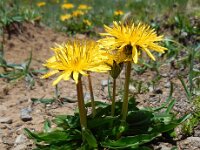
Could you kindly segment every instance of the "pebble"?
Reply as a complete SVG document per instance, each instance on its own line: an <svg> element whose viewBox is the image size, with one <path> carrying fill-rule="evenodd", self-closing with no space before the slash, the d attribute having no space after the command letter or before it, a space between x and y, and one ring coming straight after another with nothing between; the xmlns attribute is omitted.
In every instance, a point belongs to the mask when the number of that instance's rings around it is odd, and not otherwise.
<svg viewBox="0 0 200 150"><path fill-rule="evenodd" d="M169 76L168 75L167 73L164 73L160 75L165 78Z"/></svg>
<svg viewBox="0 0 200 150"><path fill-rule="evenodd" d="M32 110L31 108L23 108L22 110L21 108L20 115L21 120L26 122L27 121L31 121L32 120L32 116L30 114Z"/></svg>
<svg viewBox="0 0 200 150"><path fill-rule="evenodd" d="M86 35L84 34L77 34L74 36L78 39L85 39L86 37Z"/></svg>
<svg viewBox="0 0 200 150"><path fill-rule="evenodd" d="M84 99L85 103L89 103L87 102L91 101L90 93L86 92L84 95Z"/></svg>
<svg viewBox="0 0 200 150"><path fill-rule="evenodd" d="M149 92L153 92L154 90L153 86L149 86L148 88Z"/></svg>
<svg viewBox="0 0 200 150"><path fill-rule="evenodd" d="M163 86L166 88L170 88L170 84L171 86L170 82L168 82Z"/></svg>
<svg viewBox="0 0 200 150"><path fill-rule="evenodd" d="M26 136L23 134L19 134L21 135L18 135L15 141L14 145L16 145L21 144L26 142L27 140Z"/></svg>
<svg viewBox="0 0 200 150"><path fill-rule="evenodd" d="M132 85L129 85L129 92L133 93L136 92L136 88Z"/></svg>
<svg viewBox="0 0 200 150"><path fill-rule="evenodd" d="M16 146L11 150L23 150L27 149L27 145L25 144L21 144Z"/></svg>
<svg viewBox="0 0 200 150"><path fill-rule="evenodd" d="M108 80L102 80L101 83L102 88L105 88L108 84Z"/></svg>
<svg viewBox="0 0 200 150"><path fill-rule="evenodd" d="M12 119L8 117L0 117L0 123L12 124L10 123L12 123Z"/></svg>
<svg viewBox="0 0 200 150"><path fill-rule="evenodd" d="M194 147L200 148L200 137L188 137L185 141L184 143L187 144L189 144L193 146Z"/></svg>
<svg viewBox="0 0 200 150"><path fill-rule="evenodd" d="M8 127L6 125L0 124L0 129L6 129Z"/></svg>

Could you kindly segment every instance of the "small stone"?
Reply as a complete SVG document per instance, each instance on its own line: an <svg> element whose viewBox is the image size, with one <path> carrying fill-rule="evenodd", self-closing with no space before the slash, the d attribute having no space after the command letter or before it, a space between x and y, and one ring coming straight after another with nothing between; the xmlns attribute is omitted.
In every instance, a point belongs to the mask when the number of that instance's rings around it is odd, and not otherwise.
<svg viewBox="0 0 200 150"><path fill-rule="evenodd" d="M31 121L32 120L32 116L30 115L31 111L31 108L23 108L22 110L21 108L20 116L21 120L26 122L27 121Z"/></svg>
<svg viewBox="0 0 200 150"><path fill-rule="evenodd" d="M21 134L18 136L17 137L14 144L15 145L21 144L26 142L27 140L26 136L22 134Z"/></svg>
<svg viewBox="0 0 200 150"><path fill-rule="evenodd" d="M181 31L181 36L184 37L185 37L189 34L188 33L183 31L182 33Z"/></svg>
<svg viewBox="0 0 200 150"><path fill-rule="evenodd" d="M194 136L199 137L200 137L200 130L195 130L194 132Z"/></svg>
<svg viewBox="0 0 200 150"><path fill-rule="evenodd" d="M168 75L167 73L164 73L160 75L165 78L169 76Z"/></svg>
<svg viewBox="0 0 200 150"><path fill-rule="evenodd" d="M46 107L51 107L53 105L49 104L46 104Z"/></svg>
<svg viewBox="0 0 200 150"><path fill-rule="evenodd" d="M84 99L85 103L89 102L91 100L90 93L86 92L84 95Z"/></svg>
<svg viewBox="0 0 200 150"><path fill-rule="evenodd" d="M136 92L136 88L132 85L129 85L129 91L132 93Z"/></svg>
<svg viewBox="0 0 200 150"><path fill-rule="evenodd" d="M2 115L6 114L7 107L2 105L0 105L0 114Z"/></svg>
<svg viewBox="0 0 200 150"><path fill-rule="evenodd" d="M148 86L149 92L153 92L154 90L153 86L149 86L149 88Z"/></svg>
<svg viewBox="0 0 200 150"><path fill-rule="evenodd" d="M8 117L0 117L0 123L12 124L10 123L12 123L12 119Z"/></svg>
<svg viewBox="0 0 200 150"><path fill-rule="evenodd" d="M191 143L189 144L195 147L200 148L200 137L189 137L187 138L185 143Z"/></svg>
<svg viewBox="0 0 200 150"><path fill-rule="evenodd" d="M165 88L169 88L171 86L170 82L167 82L164 86Z"/></svg>
<svg viewBox="0 0 200 150"><path fill-rule="evenodd" d="M107 86L108 84L108 80L103 80L102 79L101 84L103 88Z"/></svg>
<svg viewBox="0 0 200 150"><path fill-rule="evenodd" d="M39 109L36 109L35 111L36 113L40 113L43 112Z"/></svg>
<svg viewBox="0 0 200 150"><path fill-rule="evenodd" d="M23 150L27 149L27 145L25 144L21 144L16 146L11 150Z"/></svg>
<svg viewBox="0 0 200 150"><path fill-rule="evenodd" d="M0 129L6 129L8 127L6 125L0 124Z"/></svg>
<svg viewBox="0 0 200 150"><path fill-rule="evenodd" d="M171 150L171 147L168 147L164 145L161 145L160 150Z"/></svg>
<svg viewBox="0 0 200 150"><path fill-rule="evenodd" d="M86 35L84 34L77 34L74 36L78 39L85 39L86 37Z"/></svg>

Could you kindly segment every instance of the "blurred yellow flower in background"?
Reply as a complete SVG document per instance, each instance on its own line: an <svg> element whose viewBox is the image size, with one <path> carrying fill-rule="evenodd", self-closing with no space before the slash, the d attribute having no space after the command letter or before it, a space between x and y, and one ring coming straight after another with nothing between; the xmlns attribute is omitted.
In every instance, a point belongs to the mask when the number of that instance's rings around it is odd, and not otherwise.
<svg viewBox="0 0 200 150"><path fill-rule="evenodd" d="M91 26L92 24L88 19L84 19L83 21L86 25Z"/></svg>
<svg viewBox="0 0 200 150"><path fill-rule="evenodd" d="M142 51L146 52L149 57L154 60L156 59L150 51L155 51L160 53L164 53L164 51L168 49L159 45L158 42L163 40L163 36L157 36L155 30L150 28L150 26L139 23L138 25L133 24L135 23L129 24L124 24L120 22L118 23L115 21L113 22L114 26L112 27L104 26L107 33L101 33L102 36L105 36L105 38L99 40L100 45L106 49L110 49L112 51L116 51L116 49L119 53L122 52L127 56L127 60L129 60L129 59L135 63L139 62L138 61L138 57Z"/></svg>
<svg viewBox="0 0 200 150"><path fill-rule="evenodd" d="M59 75L57 79L53 82L53 85L55 85L63 79L64 80L69 80L71 77L76 83L77 84L78 83L78 79L80 75L88 76L87 75L87 71L98 72L105 72L109 70L111 68L104 63L104 58L106 57L102 57L102 54L97 43L93 41L85 41L81 40L83 41L74 41L66 42L68 43L62 45L58 45L51 49L54 51L55 55L49 59L48 59L44 65L50 69L52 69L48 73L42 76L42 78L47 78L53 75L57 74Z"/></svg>
<svg viewBox="0 0 200 150"><path fill-rule="evenodd" d="M61 7L63 9L69 9L74 8L74 5L71 3L64 3L66 4L62 4Z"/></svg>
<svg viewBox="0 0 200 150"><path fill-rule="evenodd" d="M85 4L80 4L78 7L78 9L83 10L87 10L91 9L91 7Z"/></svg>
<svg viewBox="0 0 200 150"><path fill-rule="evenodd" d="M60 18L61 21L64 21L69 19L73 16L70 14L64 14L66 15L61 15Z"/></svg>
<svg viewBox="0 0 200 150"><path fill-rule="evenodd" d="M83 11L79 10L76 10L72 12L72 16L77 17L85 14Z"/></svg>
<svg viewBox="0 0 200 150"><path fill-rule="evenodd" d="M115 16L122 15L125 13L121 10L118 10L114 11L114 13Z"/></svg>
<svg viewBox="0 0 200 150"><path fill-rule="evenodd" d="M42 7L46 5L46 2L39 2L36 4L38 7Z"/></svg>

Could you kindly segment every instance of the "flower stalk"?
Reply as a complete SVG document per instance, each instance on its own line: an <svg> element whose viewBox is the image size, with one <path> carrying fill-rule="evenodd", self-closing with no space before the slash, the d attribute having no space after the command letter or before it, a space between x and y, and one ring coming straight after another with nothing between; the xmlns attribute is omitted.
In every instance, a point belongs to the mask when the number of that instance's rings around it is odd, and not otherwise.
<svg viewBox="0 0 200 150"><path fill-rule="evenodd" d="M81 128L83 129L87 128L87 122L86 111L84 103L83 91L81 77L79 77L78 82L76 85L77 90L78 104L79 113L80 119Z"/></svg>
<svg viewBox="0 0 200 150"><path fill-rule="evenodd" d="M116 92L116 80L117 79L113 78L113 94L112 99L111 112L111 116L114 116L115 114L115 106Z"/></svg>
<svg viewBox="0 0 200 150"><path fill-rule="evenodd" d="M90 94L91 100L92 112L92 116L95 117L96 113L95 104L93 90L92 83L91 79L90 72L88 72L88 81Z"/></svg>
<svg viewBox="0 0 200 150"><path fill-rule="evenodd" d="M123 122L126 121L127 114L128 110L128 102L129 88L130 77L131 71L131 63L129 60L126 65L125 79L124 92L123 102L122 109L122 120Z"/></svg>

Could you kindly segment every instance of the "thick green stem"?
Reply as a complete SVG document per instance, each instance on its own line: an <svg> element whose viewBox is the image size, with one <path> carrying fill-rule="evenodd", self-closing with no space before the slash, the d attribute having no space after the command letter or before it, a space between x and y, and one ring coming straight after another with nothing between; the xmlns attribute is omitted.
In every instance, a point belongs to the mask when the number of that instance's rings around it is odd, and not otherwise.
<svg viewBox="0 0 200 150"><path fill-rule="evenodd" d="M91 100L92 112L93 117L95 117L96 113L95 104L93 91L91 77L89 71L88 73L88 78L89 88Z"/></svg>
<svg viewBox="0 0 200 150"><path fill-rule="evenodd" d="M124 93L123 101L122 110L122 121L126 121L127 114L128 112L128 102L129 88L130 77L131 71L131 62L127 62L126 67L125 78Z"/></svg>
<svg viewBox="0 0 200 150"><path fill-rule="evenodd" d="M112 101L111 112L111 116L114 116L115 112L115 102L116 88L116 79L113 79L113 92Z"/></svg>
<svg viewBox="0 0 200 150"><path fill-rule="evenodd" d="M81 128L83 129L87 128L87 124L86 111L84 103L83 91L81 78L79 78L79 80L77 84L76 83L77 90L78 104L80 119Z"/></svg>

